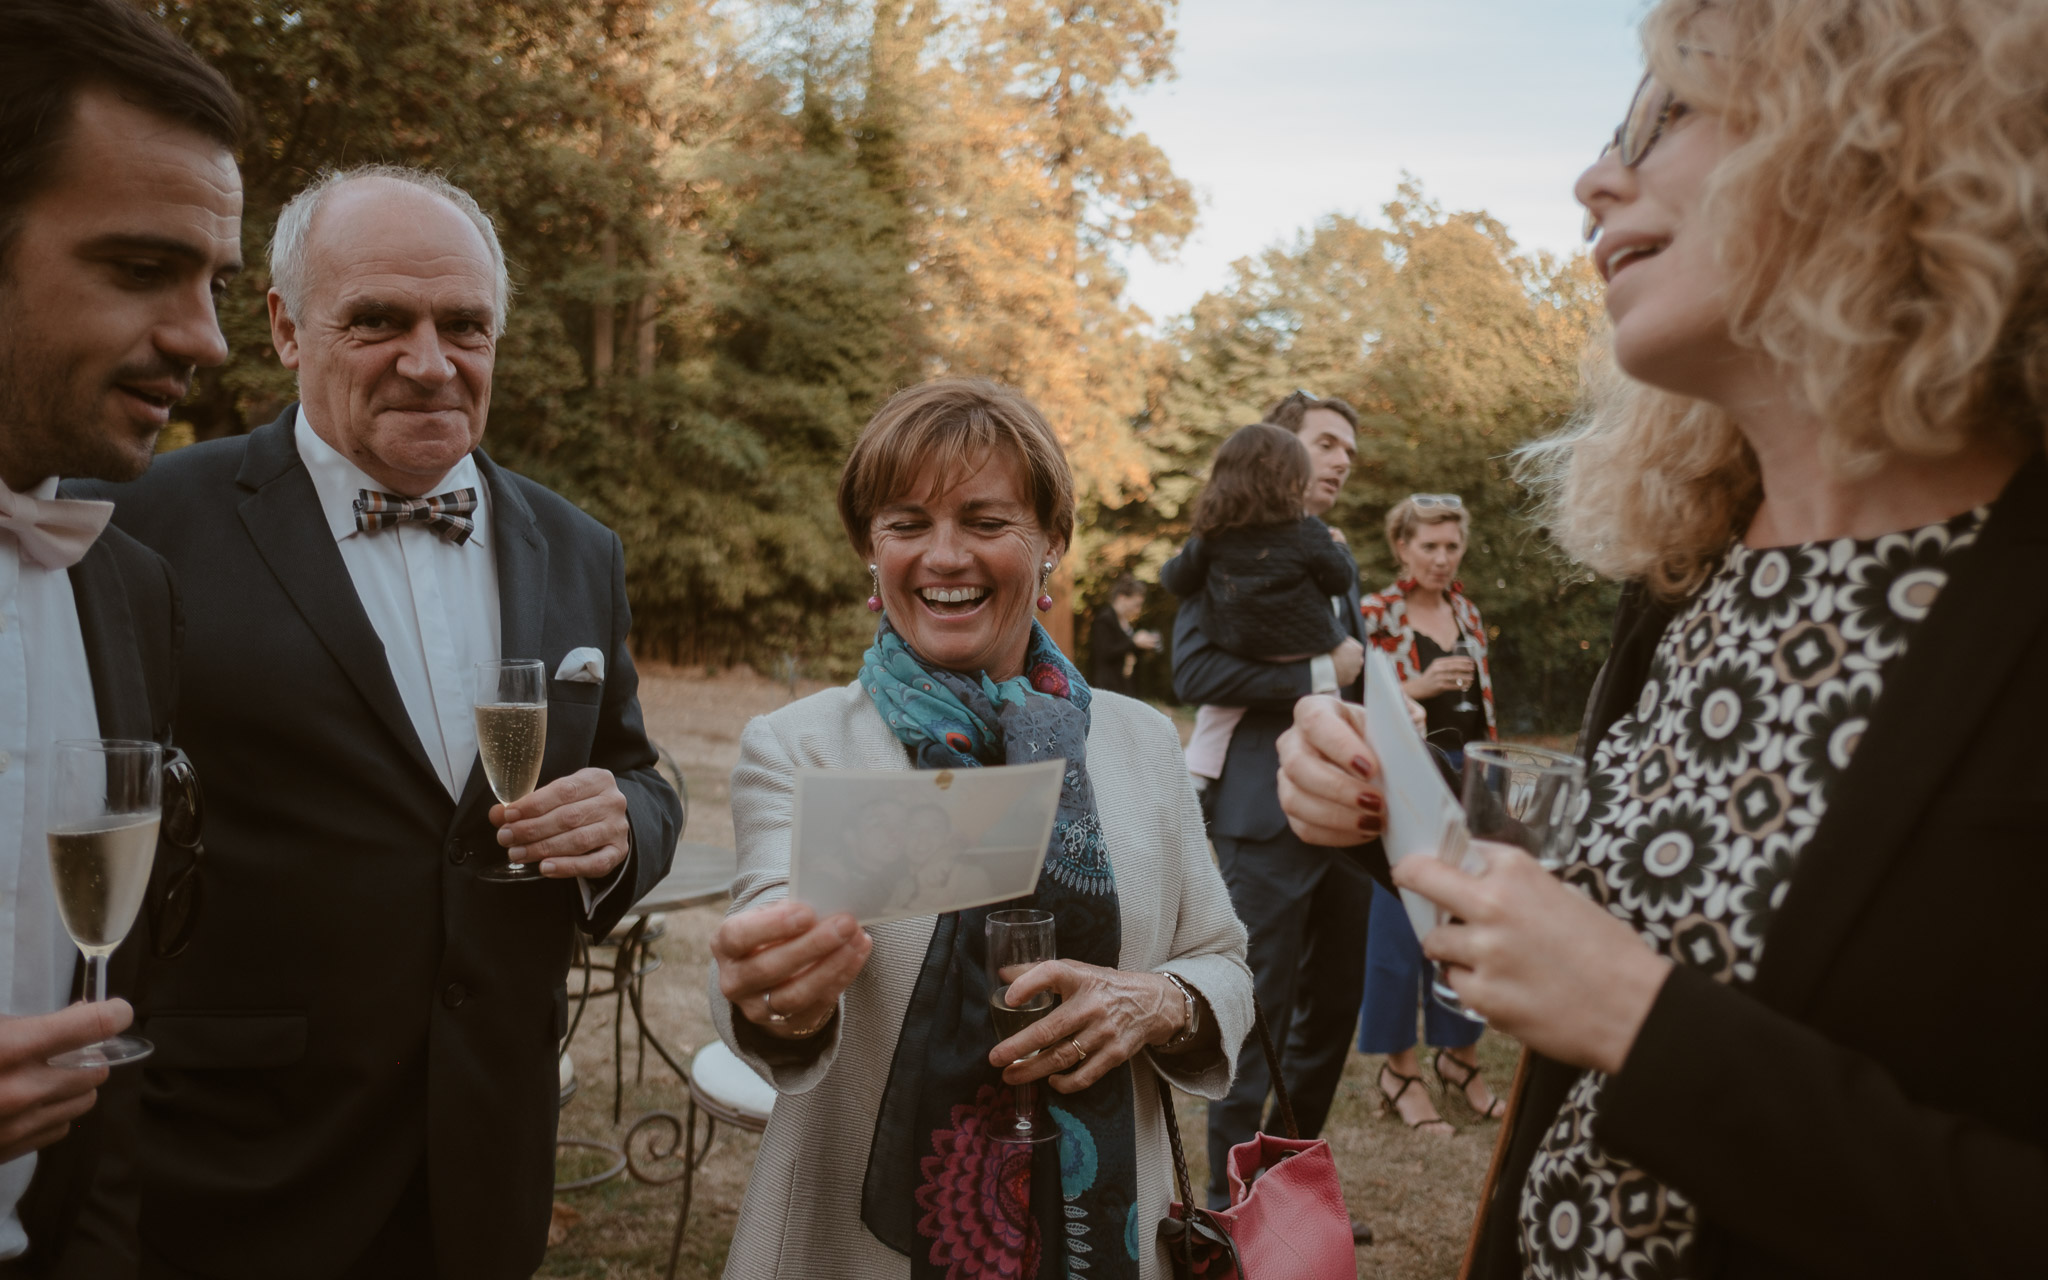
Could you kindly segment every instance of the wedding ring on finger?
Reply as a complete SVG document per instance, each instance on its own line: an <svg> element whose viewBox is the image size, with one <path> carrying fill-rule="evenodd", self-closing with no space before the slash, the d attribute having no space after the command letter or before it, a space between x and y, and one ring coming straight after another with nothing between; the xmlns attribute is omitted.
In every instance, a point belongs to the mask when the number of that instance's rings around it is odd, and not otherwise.
<svg viewBox="0 0 2048 1280"><path fill-rule="evenodd" d="M1077 1057L1074 1067L1077 1068L1085 1062L1087 1055L1085 1051L1079 1046L1076 1039L1070 1037L1069 1044L1075 1050Z"/></svg>
<svg viewBox="0 0 2048 1280"><path fill-rule="evenodd" d="M762 996L764 1009L770 1023L780 1024L788 1022L789 1015L776 1012L772 1005L771 992L763 991Z"/></svg>

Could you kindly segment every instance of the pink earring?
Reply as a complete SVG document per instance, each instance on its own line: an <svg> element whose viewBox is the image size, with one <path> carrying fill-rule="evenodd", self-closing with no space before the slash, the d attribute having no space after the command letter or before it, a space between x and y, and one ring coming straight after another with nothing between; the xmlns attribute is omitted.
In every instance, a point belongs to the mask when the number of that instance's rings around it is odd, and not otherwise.
<svg viewBox="0 0 2048 1280"><path fill-rule="evenodd" d="M1036 605L1040 612L1048 612L1052 609L1054 602L1046 588L1049 583L1049 578L1055 566L1051 561L1044 562L1041 584L1041 595L1037 598Z"/></svg>
<svg viewBox="0 0 2048 1280"><path fill-rule="evenodd" d="M880 597L879 577L877 565L869 564L869 569L873 583L873 592L866 602L867 609L871 612L881 612L884 606Z"/></svg>

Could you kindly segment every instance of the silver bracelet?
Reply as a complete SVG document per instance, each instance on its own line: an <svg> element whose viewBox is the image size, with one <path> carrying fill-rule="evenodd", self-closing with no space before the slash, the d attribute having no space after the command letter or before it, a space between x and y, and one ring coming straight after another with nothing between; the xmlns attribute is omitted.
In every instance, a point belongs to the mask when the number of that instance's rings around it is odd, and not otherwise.
<svg viewBox="0 0 2048 1280"><path fill-rule="evenodd" d="M1188 984L1175 974L1169 972L1162 975L1176 987L1182 995L1186 1006L1186 1021L1183 1028L1166 1041L1157 1046L1158 1050L1170 1053L1184 1048L1193 1042L1200 1030L1198 1002L1194 991Z"/></svg>

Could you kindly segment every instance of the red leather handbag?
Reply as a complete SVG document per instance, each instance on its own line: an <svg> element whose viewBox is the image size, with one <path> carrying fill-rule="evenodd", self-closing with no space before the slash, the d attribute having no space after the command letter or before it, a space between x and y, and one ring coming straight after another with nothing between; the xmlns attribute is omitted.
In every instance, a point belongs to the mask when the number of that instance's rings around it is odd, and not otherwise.
<svg viewBox="0 0 2048 1280"><path fill-rule="evenodd" d="M1329 1144L1322 1140L1301 1140L1263 1013L1255 1010L1254 1027L1269 1065L1286 1138L1261 1133L1230 1150L1226 1169L1232 1206L1219 1212L1202 1208L1193 1193L1169 1086L1160 1089L1180 1197L1158 1228L1180 1280L1356 1280L1358 1270L1348 1211Z"/></svg>

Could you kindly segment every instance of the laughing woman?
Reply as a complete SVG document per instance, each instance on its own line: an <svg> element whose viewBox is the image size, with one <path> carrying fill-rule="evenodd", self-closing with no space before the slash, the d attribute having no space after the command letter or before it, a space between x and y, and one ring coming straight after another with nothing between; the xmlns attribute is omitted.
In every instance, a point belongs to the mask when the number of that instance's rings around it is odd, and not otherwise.
<svg viewBox="0 0 2048 1280"><path fill-rule="evenodd" d="M2048 3L2019 0L1663 0L1646 23L1650 72L1610 149L1579 180L1612 321L1612 360L1578 429L1536 451L1556 539L1593 569L1629 583L1587 720L1588 802L1561 882L1507 846L1486 847L1481 875L1411 858L1393 874L1458 917L1423 940L1463 1000L1529 1046L1469 1270L1483 1278L2048 1276L2048 937L2039 916L2048 894L2048 776L2041 733L2048 689ZM1304 839L1348 842L1361 743L1330 706L1303 706L1283 750L1283 804Z"/></svg>
<svg viewBox="0 0 2048 1280"><path fill-rule="evenodd" d="M779 1092L728 1255L728 1277L1163 1277L1167 1265L1154 1233L1169 1204L1168 1151L1158 1092L1163 1083L1220 1098L1252 1016L1245 938L1205 844L1203 825L1171 722L1133 699L1091 691L1032 616L1072 533L1074 502L1069 465L1049 425L1018 393L987 382L951 378L899 392L864 430L843 471L838 504L847 535L873 574L880 624L857 683L811 696L748 725L732 789L741 867L730 915L713 939L713 1013L723 1039ZM793 772L797 768L942 769L1054 759L1070 764L1037 893L998 907L1038 907L1056 916L1059 956L1010 983L1011 1004L1048 989L1062 997L1054 1013L1001 1044L988 1015L983 908L860 928L849 915L823 919L788 896ZM984 1127L1010 1085L1046 1080L1062 1138L1034 1149L990 1142Z"/></svg>

